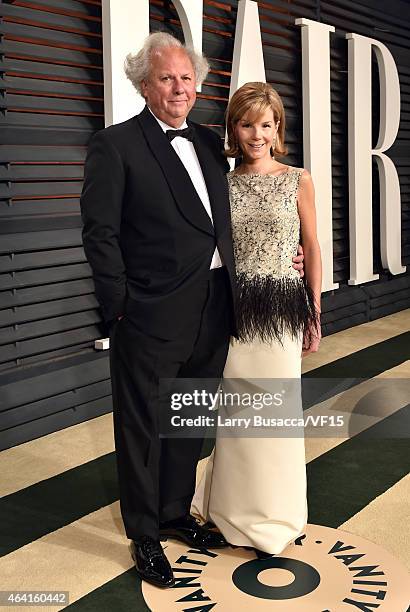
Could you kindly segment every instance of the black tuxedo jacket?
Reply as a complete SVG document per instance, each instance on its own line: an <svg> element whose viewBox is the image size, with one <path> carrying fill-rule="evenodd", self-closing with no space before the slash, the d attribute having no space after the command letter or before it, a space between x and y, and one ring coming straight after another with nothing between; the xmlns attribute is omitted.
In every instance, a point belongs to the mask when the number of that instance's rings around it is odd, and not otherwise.
<svg viewBox="0 0 410 612"><path fill-rule="evenodd" d="M196 129L194 145L207 187L213 215L213 225L181 161L151 112L146 107L141 113L127 121L97 132L90 143L87 155L81 205L84 226L83 241L85 252L92 269L97 298L102 308L104 318L108 323L120 315L130 316L147 333L167 339L176 337L183 331L185 318L196 309L200 312L204 303L211 259L216 245L229 274L233 308L235 291L235 275L232 245L229 200L226 176L229 167L221 151L221 141L214 132L198 124L188 123Z"/></svg>

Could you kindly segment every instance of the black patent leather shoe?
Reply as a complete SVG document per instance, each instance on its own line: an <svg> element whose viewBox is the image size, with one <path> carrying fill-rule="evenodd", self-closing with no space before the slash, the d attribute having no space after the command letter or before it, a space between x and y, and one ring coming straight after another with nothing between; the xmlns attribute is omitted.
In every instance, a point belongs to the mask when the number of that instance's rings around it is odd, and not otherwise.
<svg viewBox="0 0 410 612"><path fill-rule="evenodd" d="M159 534L162 541L167 540L168 537L179 540L193 547L206 548L221 548L229 545L221 533L210 531L201 526L193 516L188 515L177 519L161 523L160 524Z"/></svg>
<svg viewBox="0 0 410 612"><path fill-rule="evenodd" d="M139 576L144 580L158 587L170 587L174 585L175 581L172 569L159 541L155 540L148 536L143 536L132 542L130 547L131 555L135 563L136 570Z"/></svg>

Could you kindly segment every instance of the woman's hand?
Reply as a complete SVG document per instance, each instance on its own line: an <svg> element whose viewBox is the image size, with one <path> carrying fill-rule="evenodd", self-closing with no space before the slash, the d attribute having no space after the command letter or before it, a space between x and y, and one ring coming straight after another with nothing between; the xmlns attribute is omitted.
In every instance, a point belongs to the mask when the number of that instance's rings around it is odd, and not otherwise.
<svg viewBox="0 0 410 612"><path fill-rule="evenodd" d="M305 330L303 338L302 353L302 358L311 353L317 352L319 348L321 337L321 330L320 321L314 323L312 322Z"/></svg>

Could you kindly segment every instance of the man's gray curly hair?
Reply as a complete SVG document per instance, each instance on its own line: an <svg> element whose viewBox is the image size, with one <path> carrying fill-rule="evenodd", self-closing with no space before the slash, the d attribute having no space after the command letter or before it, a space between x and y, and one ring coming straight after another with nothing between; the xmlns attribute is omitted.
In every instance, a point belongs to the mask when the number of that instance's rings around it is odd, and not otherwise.
<svg viewBox="0 0 410 612"><path fill-rule="evenodd" d="M184 49L191 61L194 70L196 83L201 84L206 77L209 71L209 65L207 60L202 54L195 51L192 47L184 45L177 39L168 33L163 32L151 33L145 40L144 44L140 51L136 54L128 54L124 64L124 69L127 77L132 83L136 90L141 94L141 81L147 80L151 69L151 55L153 51L166 47L175 47Z"/></svg>

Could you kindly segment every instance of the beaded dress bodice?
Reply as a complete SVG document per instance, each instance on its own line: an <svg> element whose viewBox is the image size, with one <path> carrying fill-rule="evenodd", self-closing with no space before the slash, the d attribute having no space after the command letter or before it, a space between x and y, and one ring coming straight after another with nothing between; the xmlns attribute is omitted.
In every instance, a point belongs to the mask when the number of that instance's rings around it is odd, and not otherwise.
<svg viewBox="0 0 410 612"><path fill-rule="evenodd" d="M237 174L233 172L227 174L230 194L233 242L238 284L238 302L237 315L239 332L241 340L251 340L257 335L267 341L276 338L280 340L285 331L296 337L314 315L313 299L300 277L299 272L292 267L292 258L296 255L300 237L300 222L297 203L297 195L302 168L289 168L283 173L278 175L266 174Z"/></svg>

